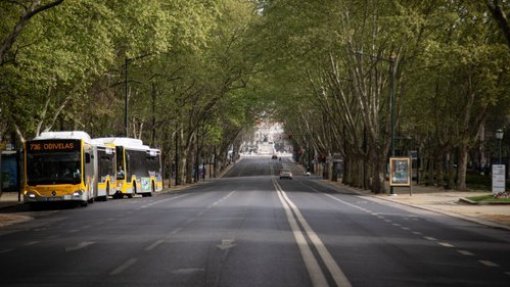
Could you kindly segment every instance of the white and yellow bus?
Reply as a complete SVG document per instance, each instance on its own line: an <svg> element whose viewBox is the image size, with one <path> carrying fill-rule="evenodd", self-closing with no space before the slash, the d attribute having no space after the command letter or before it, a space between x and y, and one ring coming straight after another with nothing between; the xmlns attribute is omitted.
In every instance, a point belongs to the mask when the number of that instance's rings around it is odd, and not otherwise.
<svg viewBox="0 0 510 287"><path fill-rule="evenodd" d="M116 176L116 153L115 146L111 144L104 144L101 140L93 139L92 141L94 148L94 160L97 182L97 199L105 201L108 200L109 196L114 196L116 192L117 183Z"/></svg>
<svg viewBox="0 0 510 287"><path fill-rule="evenodd" d="M160 150L152 148L144 144L141 140L130 138L101 138L102 143L114 145L116 149L117 163L117 191L114 197L119 198L126 196L130 198L137 194L141 194L143 197L152 196L152 192L161 191L163 187L163 183L161 169L161 157Z"/></svg>
<svg viewBox="0 0 510 287"><path fill-rule="evenodd" d="M94 161L94 147L88 134L81 131L74 131L70 132L45 132L33 140L25 142L24 155L24 175L23 194L24 202L31 204L32 203L56 201L75 201L81 203L84 207L98 196L97 192L97 180Z"/></svg>

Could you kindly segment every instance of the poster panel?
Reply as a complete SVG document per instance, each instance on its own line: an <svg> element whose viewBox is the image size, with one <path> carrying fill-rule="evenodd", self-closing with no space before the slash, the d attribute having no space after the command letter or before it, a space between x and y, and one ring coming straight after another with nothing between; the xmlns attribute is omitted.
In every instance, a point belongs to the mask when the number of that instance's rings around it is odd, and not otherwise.
<svg viewBox="0 0 510 287"><path fill-rule="evenodd" d="M390 186L411 186L411 165L410 158L406 157L391 157L390 160Z"/></svg>

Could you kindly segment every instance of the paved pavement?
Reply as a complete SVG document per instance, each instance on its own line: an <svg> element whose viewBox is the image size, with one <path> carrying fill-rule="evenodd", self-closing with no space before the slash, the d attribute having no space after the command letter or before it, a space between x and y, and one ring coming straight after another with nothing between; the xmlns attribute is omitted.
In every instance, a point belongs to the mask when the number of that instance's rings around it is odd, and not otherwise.
<svg viewBox="0 0 510 287"><path fill-rule="evenodd" d="M33 219L30 212L13 213L11 212L3 212L6 210L11 210L16 207L23 205L23 199L18 194L18 192L3 192L0 196L0 228L10 225L25 222ZM210 180L206 180L193 184L184 184L177 186L173 186L170 188L166 188L160 193L177 192L188 189L188 188L208 182ZM228 165L224 170L220 172L219 177L222 177L226 173L230 171L234 165Z"/></svg>
<svg viewBox="0 0 510 287"><path fill-rule="evenodd" d="M412 195L409 188L395 188L396 196L390 196L386 194L378 195L374 195L369 191L347 186L339 182L325 181L324 179L323 183L350 190L361 195L371 196L401 204L408 205L436 212L486 225L510 230L510 205L473 205L460 202L459 199L470 196L474 196L487 194L487 192L477 191L462 192L456 191L446 191L437 187L417 186L413 186ZM18 199L18 194L15 192L4 192L0 198L0 227L30 220L30 216L2 212L3 209L22 204ZM164 191L176 192L185 189L191 185L176 186ZM293 171L295 175L303 174L303 169L299 166L293 166ZM230 170L231 166L222 172L221 176Z"/></svg>
<svg viewBox="0 0 510 287"><path fill-rule="evenodd" d="M222 178L186 188L179 192L164 192L148 198L140 197L96 203L84 208L50 207L31 212L23 206L3 209L0 213L23 214L35 217L32 221L0 228L0 276L3 286L167 286L294 286L298 287L321 286L507 286L510 273L510 239L508 231L484 226L452 217L395 203L366 193L356 195L347 187L331 185L314 176L304 176L289 159L274 162L269 158L253 158L242 161ZM294 180L279 179L276 172L282 167L293 168Z"/></svg>
<svg viewBox="0 0 510 287"><path fill-rule="evenodd" d="M436 187L418 186L413 186L411 196L409 188L395 188L396 196L391 196L387 194L373 195L370 191L349 187L338 182L324 181L325 183L353 191L359 194L375 197L389 201L412 206L467 220L489 226L506 229L510 230L510 205L472 205L458 201L462 198L470 196L486 195L489 192L475 191L462 192L458 191L448 191Z"/></svg>

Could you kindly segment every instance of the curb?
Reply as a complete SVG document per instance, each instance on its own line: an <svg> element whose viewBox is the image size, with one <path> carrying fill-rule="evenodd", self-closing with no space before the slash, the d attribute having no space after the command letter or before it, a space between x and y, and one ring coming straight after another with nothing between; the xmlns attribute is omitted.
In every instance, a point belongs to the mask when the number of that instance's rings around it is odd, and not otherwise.
<svg viewBox="0 0 510 287"><path fill-rule="evenodd" d="M482 202L484 201L480 202L474 201L464 197L459 199L459 202L468 204L473 205L483 206L492 205L510 205L510 203L508 202Z"/></svg>
<svg viewBox="0 0 510 287"><path fill-rule="evenodd" d="M467 198L463 197L461 198L459 198L459 202L462 203L466 203L472 205L479 205L478 203Z"/></svg>
<svg viewBox="0 0 510 287"><path fill-rule="evenodd" d="M25 222L35 219L33 217L21 215L14 215L16 216L10 215L9 218L15 218L4 222L0 222L0 228L2 228L8 226ZM3 215L0 215L0 219L2 216Z"/></svg>
<svg viewBox="0 0 510 287"><path fill-rule="evenodd" d="M457 213L444 211L419 205L409 203L401 202L375 195L365 192L360 192L363 190L350 187L346 186L342 184L342 186L338 186L332 183L321 180L320 182L327 184L334 188L344 188L361 196L368 196L379 199L398 204L408 206L448 216L474 223L494 228L510 231L510 226L505 225L485 220L463 215ZM465 199L469 202L471 200Z"/></svg>
<svg viewBox="0 0 510 287"><path fill-rule="evenodd" d="M229 171L238 163L244 159L241 159L236 162L235 163L230 165L221 172L220 173L218 177L214 178L209 178L194 183L188 184L184 184L165 188L164 187L162 191L156 193L156 194L175 193L176 193L187 190L193 187L209 183L209 182L222 178Z"/></svg>

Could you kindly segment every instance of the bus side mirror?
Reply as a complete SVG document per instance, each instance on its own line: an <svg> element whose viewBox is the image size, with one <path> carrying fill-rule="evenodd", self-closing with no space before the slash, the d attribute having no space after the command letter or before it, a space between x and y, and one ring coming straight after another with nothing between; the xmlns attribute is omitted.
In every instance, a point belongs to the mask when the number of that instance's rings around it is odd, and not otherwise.
<svg viewBox="0 0 510 287"><path fill-rule="evenodd" d="M85 161L86 163L90 163L91 159L91 157L89 153L85 153Z"/></svg>

